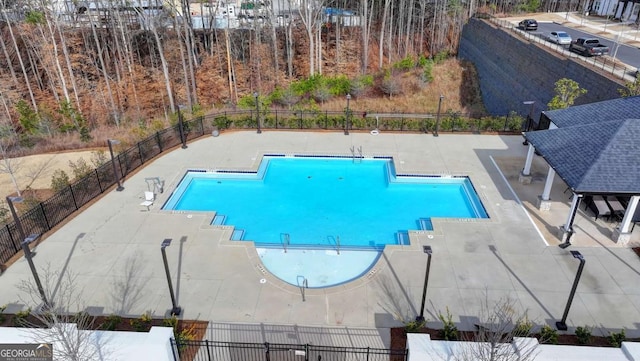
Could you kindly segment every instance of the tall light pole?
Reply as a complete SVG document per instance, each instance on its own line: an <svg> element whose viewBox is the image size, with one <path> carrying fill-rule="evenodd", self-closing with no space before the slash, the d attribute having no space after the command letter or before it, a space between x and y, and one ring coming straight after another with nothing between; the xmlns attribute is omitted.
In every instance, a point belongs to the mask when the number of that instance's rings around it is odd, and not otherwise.
<svg viewBox="0 0 640 361"><path fill-rule="evenodd" d="M108 139L107 141L110 153L113 169L114 175L116 179L117 185L116 191L120 191L124 190L124 188L121 183L119 174L117 170L115 159L112 147L113 144L118 145L116 144L120 144L120 141L113 139Z"/></svg>
<svg viewBox="0 0 640 361"><path fill-rule="evenodd" d="M349 135L350 117L350 104L351 96L352 95L348 94L346 96L346 102L347 100L346 106L346 110L345 129L344 134L347 135Z"/></svg>
<svg viewBox="0 0 640 361"><path fill-rule="evenodd" d="M15 210L14 203L19 203L23 201L23 198L19 197L13 197L7 196L6 199L20 237L20 244L33 276L45 308L49 308L50 305L48 301L43 287L32 259L32 253L28 245L41 236L39 235L30 235L29 237L25 237L25 233L20 220Z"/></svg>
<svg viewBox="0 0 640 361"><path fill-rule="evenodd" d="M440 136L439 135L438 133L439 129L440 121L441 108L442 102L444 98L444 95L440 95L439 100L437 113L436 120L436 125L435 130L433 135L436 137Z"/></svg>
<svg viewBox="0 0 640 361"><path fill-rule="evenodd" d="M568 328L566 324L566 320L574 297L577 288L584 266L586 262L583 256L577 251L569 251L574 258L579 259L580 263L577 272L576 276L573 283L569 298L566 305L561 321L556 322L556 326L558 330L566 331Z"/></svg>
<svg viewBox="0 0 640 361"><path fill-rule="evenodd" d="M172 239L164 239L161 245L161 251L166 275L170 294L172 303L171 315L179 316L181 312L181 308L177 304L172 283L170 272L168 266L167 258L165 249L171 244Z"/></svg>
<svg viewBox="0 0 640 361"><path fill-rule="evenodd" d="M426 297L428 283L430 268L432 251L431 246L425 245L423 248L423 252L428 255L425 274L423 290L421 307L419 316L415 317L417 322L424 322L425 320L424 316L424 312Z"/></svg>
<svg viewBox="0 0 640 361"><path fill-rule="evenodd" d="M524 101L523 104L526 105L530 105L530 109L525 124L525 132L526 132L530 131L532 120L533 122L533 116L535 101ZM522 145L528 145L528 140L527 142L526 137Z"/></svg>
<svg viewBox="0 0 640 361"><path fill-rule="evenodd" d="M255 101L256 107L256 111L257 129L257 133L260 134L261 134L262 130L261 132L260 116L259 101L259 96L258 92L254 92L253 94Z"/></svg>

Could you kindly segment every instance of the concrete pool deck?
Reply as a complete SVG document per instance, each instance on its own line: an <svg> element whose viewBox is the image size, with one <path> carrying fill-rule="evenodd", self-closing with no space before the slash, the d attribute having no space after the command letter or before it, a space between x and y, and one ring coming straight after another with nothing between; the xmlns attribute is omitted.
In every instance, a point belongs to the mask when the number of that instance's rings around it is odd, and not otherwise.
<svg viewBox="0 0 640 361"><path fill-rule="evenodd" d="M621 247L609 239L614 223L595 219L581 210L576 221L577 234L572 238L573 247L559 249L555 230L567 220L570 195L562 193L566 187L557 177L552 191L552 210L544 213L535 209L535 200L542 191L547 167L540 157L535 158L531 185L517 184L518 173L523 166L526 153L521 136L400 134L382 133L376 136L354 132L347 136L337 132L269 132L240 131L223 133L218 137L206 137L190 143L188 149L169 151L124 181L124 192L113 190L46 238L38 247L34 261L42 277L45 267L58 272L66 270L75 275L78 288L83 290L82 305L95 312L139 315L148 311L161 318L171 307L159 244L167 237L174 241L166 250L179 305L184 308L184 318L212 321L208 336L210 340L323 344L327 345L388 347L388 327L402 326L401 320L412 320L419 313L426 261L421 245L431 245L433 252L425 316L430 326L439 326L438 315L449 310L460 329L470 329L480 312L481 301L511 297L536 325L554 325L562 316L579 262L568 251L579 250L587 261L567 322L571 330L578 326L595 326L594 336L625 329L628 337L640 337L640 259L627 247ZM209 226L214 213L176 213L159 210L188 168L215 169L255 169L264 153L350 155L350 148L362 146L364 156L393 155L398 172L411 173L469 175L491 218L487 220L434 220L434 231L413 232L410 246L388 246L372 270L356 281L325 289L306 289L304 302L300 290L275 278L263 267L252 244L230 241L231 226ZM27 262L21 257L0 276L0 305L8 304L7 313L22 308L26 297L15 287L21 280L32 280ZM166 184L150 211L139 205L147 186L145 177L160 177ZM632 242L640 242L640 229L632 233ZM53 276L51 290L59 280Z"/></svg>

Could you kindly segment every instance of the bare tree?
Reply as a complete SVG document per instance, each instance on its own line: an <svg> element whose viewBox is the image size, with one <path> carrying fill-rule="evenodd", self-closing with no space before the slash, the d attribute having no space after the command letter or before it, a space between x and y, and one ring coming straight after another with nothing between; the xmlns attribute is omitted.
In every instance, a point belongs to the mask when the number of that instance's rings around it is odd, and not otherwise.
<svg viewBox="0 0 640 361"><path fill-rule="evenodd" d="M315 75L316 69L316 46L320 46L320 44L316 44L316 32L320 30L322 13L323 1L319 0L302 0L300 4L299 11L301 19L306 31L309 43L309 76Z"/></svg>
<svg viewBox="0 0 640 361"><path fill-rule="evenodd" d="M55 360L88 361L103 359L105 354L109 353L108 338L96 337L94 333L85 331L94 329L95 317L82 310L86 309L82 303L82 289L78 287L77 277L69 270L55 271L48 265L40 272L43 282L44 291L49 304L43 304L39 290L32 278L20 282L16 287L26 295L21 301L33 310L32 315L36 321L26 321L25 327L29 327L29 332L34 342L55 344L53 354Z"/></svg>
<svg viewBox="0 0 640 361"><path fill-rule="evenodd" d="M522 338L528 336L533 324L528 320L527 313L518 311L515 300L508 298L503 298L491 305L486 294L480 306L479 322L476 326L476 330L473 334L472 338L461 344L459 349L455 352L454 359L460 361L523 361L534 360L537 354L537 343L531 343Z"/></svg>
<svg viewBox="0 0 640 361"><path fill-rule="evenodd" d="M10 139L15 137L15 132L12 126L4 125L0 125L0 155L2 158L0 164L0 173L5 173L9 175L14 186L16 192L18 196L21 196L21 192L16 177L16 175L22 163L22 159L18 158L10 158L6 151L6 145L10 140Z"/></svg>

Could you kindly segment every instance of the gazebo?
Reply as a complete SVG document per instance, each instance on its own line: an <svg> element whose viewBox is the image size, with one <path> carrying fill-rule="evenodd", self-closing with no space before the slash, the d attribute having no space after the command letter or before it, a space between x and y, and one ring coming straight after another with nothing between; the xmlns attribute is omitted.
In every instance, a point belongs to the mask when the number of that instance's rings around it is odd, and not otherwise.
<svg viewBox="0 0 640 361"><path fill-rule="evenodd" d="M531 164L535 153L543 157L550 167L538 206L541 211L549 210L551 206L549 197L555 173L567 184L572 193L572 202L567 220L563 226L562 247L568 246L573 232L573 223L580 201L586 196L605 196L623 197L629 200L620 224L614 231L613 240L619 243L625 243L629 241L633 223L640 220L634 218L640 197L640 111L640 96L636 96L543 112L537 129L548 127L548 129L529 132L525 132L524 136L529 145L526 161L520 177L521 183L530 183Z"/></svg>

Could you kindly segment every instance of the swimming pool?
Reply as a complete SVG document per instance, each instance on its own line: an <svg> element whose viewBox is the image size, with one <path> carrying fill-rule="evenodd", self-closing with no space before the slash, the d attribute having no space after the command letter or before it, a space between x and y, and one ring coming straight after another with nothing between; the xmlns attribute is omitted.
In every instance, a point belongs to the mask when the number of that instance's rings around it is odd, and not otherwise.
<svg viewBox="0 0 640 361"><path fill-rule="evenodd" d="M231 225L244 232L241 238L261 245L324 248L347 247L383 248L388 244L398 244L407 241L402 235L409 230L430 229L432 217L461 218L488 218L485 210L467 177L454 178L396 175L392 160L388 158L378 159L329 158L321 157L264 157L258 170L254 172L217 171L213 172L188 172L163 208L187 211L215 211L219 216L213 223Z"/></svg>
<svg viewBox="0 0 640 361"><path fill-rule="evenodd" d="M368 159L344 157L288 156L264 156L257 171L218 170L214 171L188 171L163 207L166 210L194 211L215 211L216 215L212 221L214 225L233 225L235 229L233 239L239 241L254 241L257 248L267 248L317 250L304 255L314 255L313 260L307 260L305 278L337 251L365 250L381 252L386 245L409 244L408 230L432 230L431 218L489 218L468 177L450 177L397 174L391 157ZM275 252L264 253L259 254L272 273L295 286L298 275L277 275L272 268L284 269L301 268L300 262L292 264L292 257L284 252L278 261L274 260ZM345 282L354 278L342 279L338 275L332 284Z"/></svg>

